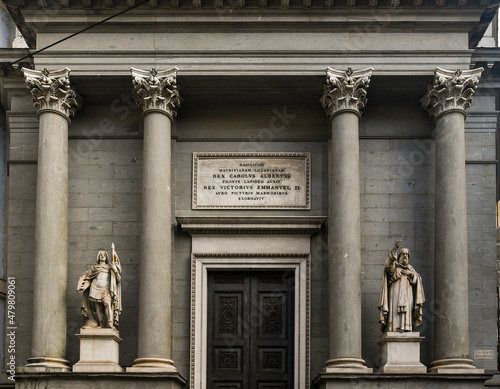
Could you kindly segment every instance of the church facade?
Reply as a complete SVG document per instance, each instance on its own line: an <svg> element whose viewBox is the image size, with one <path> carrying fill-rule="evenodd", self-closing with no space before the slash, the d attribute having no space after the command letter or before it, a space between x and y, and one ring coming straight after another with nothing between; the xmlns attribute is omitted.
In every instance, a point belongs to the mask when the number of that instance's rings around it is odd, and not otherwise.
<svg viewBox="0 0 500 389"><path fill-rule="evenodd" d="M284 0L59 1L3 0L31 49L3 50L2 55L1 101L5 126L5 195L4 262L7 288L3 382L22 388L80 388L91 380L94 387L197 388L397 388L410 383L441 388L480 388L497 386L497 299L496 242L498 77L497 50L476 48L499 3L475 0L348 1ZM394 279L409 278L404 304L391 297ZM113 283L92 284L99 274L113 274ZM396 273L388 271L403 251L405 262ZM85 307L78 292L92 287ZM88 316L102 305L102 320ZM398 325L400 310L411 310Z"/></svg>

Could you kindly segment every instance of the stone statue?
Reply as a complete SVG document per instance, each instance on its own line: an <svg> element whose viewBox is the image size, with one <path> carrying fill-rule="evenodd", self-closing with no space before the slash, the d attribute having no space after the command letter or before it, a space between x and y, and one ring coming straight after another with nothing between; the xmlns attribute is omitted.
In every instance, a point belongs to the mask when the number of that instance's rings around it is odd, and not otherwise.
<svg viewBox="0 0 500 389"><path fill-rule="evenodd" d="M401 249L398 255L398 249L401 242L399 239L395 244L394 248L390 250L386 259L379 303L380 317L380 322L382 325L382 332L410 332L422 323L422 307L425 299L421 277L409 263L410 255L410 250L406 248Z"/></svg>
<svg viewBox="0 0 500 389"><path fill-rule="evenodd" d="M110 263L107 251L99 251L97 255L96 264L94 265L79 278L77 292L83 294L81 308L85 324L83 328L114 328L118 326L119 322L119 316L122 310L121 297L121 276L122 268L118 257L115 251L114 243L112 246L112 258ZM91 319L89 315L90 310L94 319Z"/></svg>

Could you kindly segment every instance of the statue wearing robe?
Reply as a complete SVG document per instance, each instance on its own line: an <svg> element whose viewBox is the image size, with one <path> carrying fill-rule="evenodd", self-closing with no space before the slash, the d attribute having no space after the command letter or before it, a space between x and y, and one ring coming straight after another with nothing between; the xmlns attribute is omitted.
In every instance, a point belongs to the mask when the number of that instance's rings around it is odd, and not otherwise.
<svg viewBox="0 0 500 389"><path fill-rule="evenodd" d="M113 245L113 257L110 263L107 251L100 251L97 255L96 264L94 265L80 277L77 290L79 293L83 293L81 308L83 317L86 323L84 327L116 328L119 323L119 316L122 310L121 297L121 274L122 268L118 257L114 251ZM89 310L92 314L94 321L89 315Z"/></svg>
<svg viewBox="0 0 500 389"><path fill-rule="evenodd" d="M382 284L379 303L380 317L380 322L382 325L382 332L409 332L422 323L422 307L425 300L422 281L421 277L409 263L410 255L410 249L402 248L398 255L397 251L400 241L397 241L395 246L389 253L386 259Z"/></svg>

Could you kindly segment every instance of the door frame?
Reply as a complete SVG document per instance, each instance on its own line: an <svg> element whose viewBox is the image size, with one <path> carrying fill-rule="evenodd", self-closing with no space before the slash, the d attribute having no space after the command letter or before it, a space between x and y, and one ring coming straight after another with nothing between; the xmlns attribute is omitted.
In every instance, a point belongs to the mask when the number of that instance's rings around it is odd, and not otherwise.
<svg viewBox="0 0 500 389"><path fill-rule="evenodd" d="M294 389L310 389L310 282L311 260L311 235L321 230L326 217L322 216L230 216L220 215L218 216L177 216L176 220L183 231L191 234L191 323L190 346L190 375L189 384L191 389L206 389L207 358L206 354L207 340L207 271L212 270L240 270L244 271L263 270L293 270L295 275L294 350Z"/></svg>
<svg viewBox="0 0 500 389"><path fill-rule="evenodd" d="M231 254L227 253L215 255L208 253L206 254L192 254L191 313L191 370L190 389L205 389L207 373L207 317L208 271L233 270L247 271L284 270L294 270L295 282L294 345L294 388L309 388L309 325L310 315L309 311L310 287L310 254Z"/></svg>

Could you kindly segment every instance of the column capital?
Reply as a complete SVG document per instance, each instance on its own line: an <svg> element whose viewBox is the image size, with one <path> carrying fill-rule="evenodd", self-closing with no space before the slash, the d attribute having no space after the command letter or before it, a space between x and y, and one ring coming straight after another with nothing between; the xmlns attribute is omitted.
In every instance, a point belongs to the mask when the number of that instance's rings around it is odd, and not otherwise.
<svg viewBox="0 0 500 389"><path fill-rule="evenodd" d="M446 112L453 111L457 111L461 112L465 115L466 109L470 107L472 101L472 97L479 82L483 68L462 71L461 69L451 70L443 69L438 67L434 72L434 79L432 84L428 85L426 94L420 100L422 107L428 111L430 115L436 118Z"/></svg>
<svg viewBox="0 0 500 389"><path fill-rule="evenodd" d="M360 111L366 104L367 100L366 98L367 92L366 90L369 86L371 76L374 69L370 68L353 71L350 67L345 71L336 70L329 67L326 69L327 81L323 87L324 93L320 100L322 107L326 110L327 116L332 117L342 111L350 111L360 115Z"/></svg>
<svg viewBox="0 0 500 389"><path fill-rule="evenodd" d="M131 67L131 71L133 79L133 83L136 90L138 104L145 114L149 111L159 111L166 114L173 119L176 115L182 100L179 93L176 79L178 68L174 68L162 71L158 71L154 68L148 71Z"/></svg>
<svg viewBox="0 0 500 389"><path fill-rule="evenodd" d="M58 70L52 72L45 68L41 71L26 68L22 68L26 83L33 96L33 103L39 114L43 111L51 111L59 113L67 119L74 115L77 110L81 108L81 98L71 87L69 77L70 69L66 68Z"/></svg>

